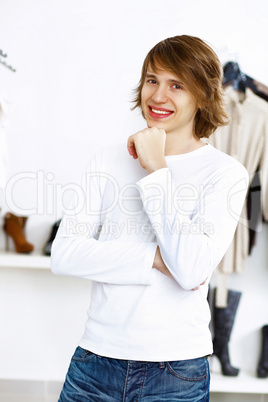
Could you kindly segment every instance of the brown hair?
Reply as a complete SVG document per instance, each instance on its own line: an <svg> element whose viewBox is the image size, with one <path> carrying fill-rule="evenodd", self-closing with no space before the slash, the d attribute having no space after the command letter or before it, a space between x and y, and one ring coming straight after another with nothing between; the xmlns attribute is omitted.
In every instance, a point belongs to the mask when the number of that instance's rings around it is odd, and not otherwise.
<svg viewBox="0 0 268 402"><path fill-rule="evenodd" d="M140 82L135 91L136 96L134 100L135 105L132 110L138 107L141 108L141 93L148 67L152 68L155 72L161 68L173 73L183 81L189 91L192 93L196 100L199 108L196 114L194 122L194 131L196 136L200 138L204 137L208 137L220 126L228 124L228 117L223 107L222 72L222 67L216 54L208 44L196 37L186 35L182 35L165 39L154 46L147 55L143 64Z"/></svg>

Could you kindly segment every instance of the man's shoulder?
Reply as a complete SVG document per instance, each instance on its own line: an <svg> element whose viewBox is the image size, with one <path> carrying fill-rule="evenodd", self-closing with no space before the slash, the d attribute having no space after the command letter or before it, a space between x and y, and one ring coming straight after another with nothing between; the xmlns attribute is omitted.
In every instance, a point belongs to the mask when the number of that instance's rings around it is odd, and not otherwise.
<svg viewBox="0 0 268 402"><path fill-rule="evenodd" d="M213 168L216 170L227 171L234 174L234 175L238 174L247 177L248 173L244 165L233 156L231 156L219 150L210 144L209 143L210 150L209 148L210 155L213 161Z"/></svg>

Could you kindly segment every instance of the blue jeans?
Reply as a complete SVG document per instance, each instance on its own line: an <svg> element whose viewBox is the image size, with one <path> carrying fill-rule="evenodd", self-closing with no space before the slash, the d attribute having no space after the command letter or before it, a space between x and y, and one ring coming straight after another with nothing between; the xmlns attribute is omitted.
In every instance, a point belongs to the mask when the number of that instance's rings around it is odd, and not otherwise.
<svg viewBox="0 0 268 402"><path fill-rule="evenodd" d="M79 347L77 347L71 361L59 400L59 402L75 401L84 402L88 401L93 402L137 402L142 401L159 402L164 401L168 402L179 401L188 402L209 401L209 386L210 378L208 361L206 357L180 361L160 362L149 362L131 361L108 358L97 355Z"/></svg>

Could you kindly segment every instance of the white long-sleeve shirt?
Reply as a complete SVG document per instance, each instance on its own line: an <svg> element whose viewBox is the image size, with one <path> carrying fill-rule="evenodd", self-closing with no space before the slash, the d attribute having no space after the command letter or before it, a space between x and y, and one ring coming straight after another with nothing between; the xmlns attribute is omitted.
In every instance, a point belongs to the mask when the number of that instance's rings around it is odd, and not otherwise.
<svg viewBox="0 0 268 402"><path fill-rule="evenodd" d="M128 154L126 143L114 147L101 150L94 155L83 178L81 186L64 216L52 248L51 268L55 274L78 276L92 281L91 298L85 332L78 345L99 355L122 359L153 361L183 360L204 356L212 353L211 335L209 330L210 312L207 300L208 281L196 291L191 290L211 276L231 242L244 201L248 184L248 174L244 167L237 161L208 144L192 152L164 157L168 166L149 174ZM161 255L173 278L168 277L153 267L157 244L160 248Z"/></svg>

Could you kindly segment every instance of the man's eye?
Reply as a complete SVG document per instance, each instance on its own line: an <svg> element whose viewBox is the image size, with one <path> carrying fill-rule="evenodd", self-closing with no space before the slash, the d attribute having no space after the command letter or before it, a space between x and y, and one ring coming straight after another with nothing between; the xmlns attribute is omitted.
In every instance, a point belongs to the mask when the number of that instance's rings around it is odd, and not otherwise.
<svg viewBox="0 0 268 402"><path fill-rule="evenodd" d="M150 79L149 78L148 83L155 84L156 84L156 81L152 79Z"/></svg>
<svg viewBox="0 0 268 402"><path fill-rule="evenodd" d="M173 87L175 89L182 89L182 87L178 84L174 84Z"/></svg>

